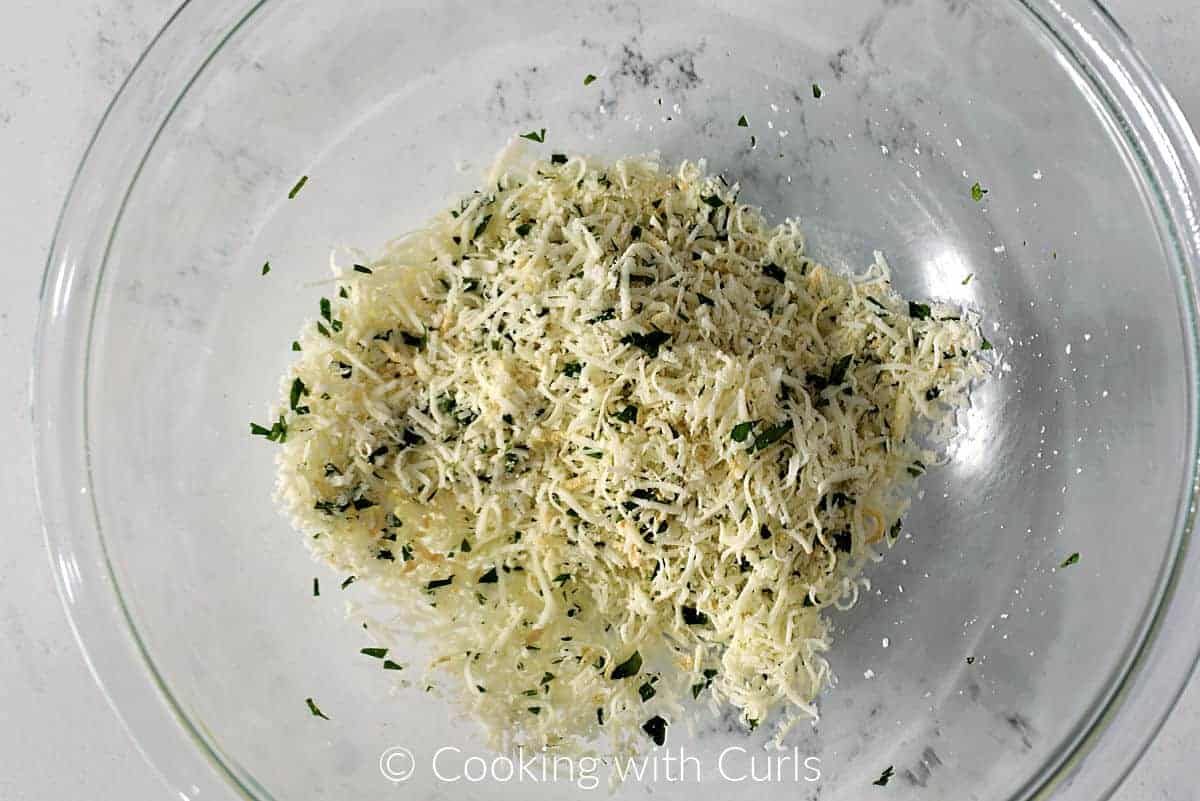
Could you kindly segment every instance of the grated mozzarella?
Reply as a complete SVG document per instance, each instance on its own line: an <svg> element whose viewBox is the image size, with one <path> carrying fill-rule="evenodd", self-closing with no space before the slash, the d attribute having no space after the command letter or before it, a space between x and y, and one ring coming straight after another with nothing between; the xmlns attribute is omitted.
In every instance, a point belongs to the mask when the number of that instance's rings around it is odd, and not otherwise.
<svg viewBox="0 0 1200 801"><path fill-rule="evenodd" d="M895 538L914 481L937 456L915 443L943 444L972 381L986 374L977 320L956 310L911 306L893 292L882 256L860 276L841 276L808 259L796 220L770 227L759 209L738 202L738 188L706 174L703 160L665 171L655 159L529 161L511 147L491 169L487 185L359 267L333 265L340 296L303 329L300 356L283 382L286 437L278 458L278 497L319 557L372 589L397 626L417 635L431 656L429 675L486 727L495 747L583 746L605 735L614 751L638 750L650 743L641 727L656 714L674 725L697 707L733 705L751 727L774 713L780 736L799 719L816 716L815 697L832 680L826 607L848 608L866 583L859 570Z"/></svg>

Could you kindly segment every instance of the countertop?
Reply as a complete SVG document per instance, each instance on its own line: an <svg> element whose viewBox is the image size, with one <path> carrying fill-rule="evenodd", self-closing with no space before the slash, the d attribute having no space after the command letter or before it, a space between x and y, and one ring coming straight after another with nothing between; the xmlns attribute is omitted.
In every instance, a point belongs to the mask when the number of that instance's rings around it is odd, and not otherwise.
<svg viewBox="0 0 1200 801"><path fill-rule="evenodd" d="M169 794L139 754L98 690L72 637L52 582L36 507L30 452L28 380L40 281L56 217L71 176L105 106L146 44L175 8L178 0L8 0L0 37L0 237L11 257L5 270L12 283L0 299L0 438L6 449L0 464L0 519L7 520L8 546L0 555L0 694L5 725L0 728L0 749L6 768L0 772L0 797L9 801L56 799L165 799ZM1195 124L1200 125L1200 9L1194 0L1108 0L1108 5ZM1189 801L1197 797L1194 745L1200 741L1200 682L1196 680L1144 758L1115 797L1120 801Z"/></svg>

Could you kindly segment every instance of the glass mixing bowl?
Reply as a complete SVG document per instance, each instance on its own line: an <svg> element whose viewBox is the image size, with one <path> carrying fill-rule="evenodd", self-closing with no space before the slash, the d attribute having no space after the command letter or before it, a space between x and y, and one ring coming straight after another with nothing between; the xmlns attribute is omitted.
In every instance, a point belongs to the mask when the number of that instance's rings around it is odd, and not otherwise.
<svg viewBox="0 0 1200 801"><path fill-rule="evenodd" d="M1102 8L1087 0L839 0L635 3L214 0L185 4L156 39L109 110L84 160L63 213L44 283L35 379L38 479L48 545L71 621L98 679L140 747L180 799L389 798L573 798L595 793L581 782L457 778L470 755L489 757L473 725L418 689L392 695L392 680L358 652L365 637L344 618L340 579L315 566L272 504L273 447L246 432L275 395L297 325L314 311L331 246L347 243L373 250L472 186L478 172L511 134L545 126L546 149L615 154L659 150L666 161L706 156L712 169L741 180L747 201L802 219L815 254L837 268L858 269L884 250L904 294L963 303L982 311L998 368L976 394L948 464L927 474L899 545L871 574L876 589L835 621L838 686L821 699L822 720L795 733L787 745L820 760L820 780L785 769L764 782L763 733L742 734L720 720L671 737L702 761L701 783L648 778L619 787L618 796L764 798L1104 799L1141 753L1189 677L1200 639L1200 558L1191 542L1197 436L1198 145L1173 103ZM304 699L313 697L330 721L311 716ZM287 193L302 173L311 179L294 200ZM891 766L888 786L871 785Z"/></svg>

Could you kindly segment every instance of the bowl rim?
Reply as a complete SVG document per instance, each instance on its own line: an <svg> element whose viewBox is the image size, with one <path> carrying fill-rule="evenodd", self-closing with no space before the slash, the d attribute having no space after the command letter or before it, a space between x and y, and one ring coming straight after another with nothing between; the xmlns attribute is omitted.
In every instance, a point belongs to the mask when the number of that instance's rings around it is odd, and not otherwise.
<svg viewBox="0 0 1200 801"><path fill-rule="evenodd" d="M253 801L273 798L246 769L220 750L201 724L191 720L159 673L121 593L114 566L99 528L88 460L84 393L69 390L87 386L87 357L98 282L126 199L162 130L199 76L225 45L269 0L185 0L151 39L103 113L83 153L58 216L42 280L30 386L36 488L44 539L60 599L89 670L137 749L168 788L182 799L233 792ZM1184 353L1193 382L1188 384L1186 440L1191 448L1175 522L1175 550L1164 567L1155 608L1118 678L1084 725L1011 797L1012 801L1056 797L1090 801L1109 798L1146 750L1182 694L1200 659L1200 635L1181 636L1200 613L1200 553L1194 540L1200 410L1195 378L1200 360L1196 319L1200 298L1200 145L1174 99L1149 69L1124 30L1097 0L1010 0L1032 16L1116 121L1156 199L1159 234L1179 269L1181 312L1190 329ZM1134 748L1104 735L1119 725L1133 738ZM150 132L146 139L121 135L127 124ZM119 631L121 636L96 638L97 631ZM124 193L104 191L107 186L125 187ZM147 680L157 692L146 694Z"/></svg>

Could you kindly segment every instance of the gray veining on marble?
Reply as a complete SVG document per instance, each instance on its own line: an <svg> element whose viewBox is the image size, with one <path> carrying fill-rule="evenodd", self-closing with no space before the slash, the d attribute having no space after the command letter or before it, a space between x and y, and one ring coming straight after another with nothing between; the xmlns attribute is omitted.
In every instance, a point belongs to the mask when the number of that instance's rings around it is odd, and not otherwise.
<svg viewBox="0 0 1200 801"><path fill-rule="evenodd" d="M147 799L167 796L120 727L86 670L55 594L37 520L29 455L27 378L40 276L56 214L82 150L106 104L149 39L175 8L175 0L9 0L0 34L0 212L0 240L6 244L8 285L0 304L0 437L8 453L0 463L0 519L7 521L8 546L0 554L0 693L6 725L0 728L5 768L0 774L0 798L13 801L52 799ZM1200 14L1194 0L1110 0L1109 5L1192 120L1200 120ZM1200 740L1200 682L1195 682L1144 759L1117 795L1118 801L1186 801L1197 797L1193 749ZM620 56L618 76L632 82L667 84L682 92L696 79L695 60L703 50L660 53L631 41ZM252 180L267 167L242 153L247 180ZM842 58L859 58L870 53L870 29L856 49ZM937 765L937 753L926 754L925 771ZM964 0L946 0L950 6L966 11ZM834 74L846 66L836 58L829 66ZM878 142L897 151L902 142Z"/></svg>

